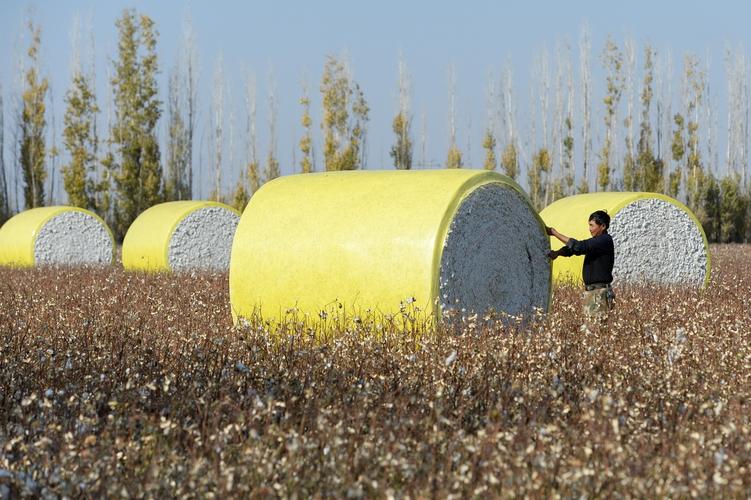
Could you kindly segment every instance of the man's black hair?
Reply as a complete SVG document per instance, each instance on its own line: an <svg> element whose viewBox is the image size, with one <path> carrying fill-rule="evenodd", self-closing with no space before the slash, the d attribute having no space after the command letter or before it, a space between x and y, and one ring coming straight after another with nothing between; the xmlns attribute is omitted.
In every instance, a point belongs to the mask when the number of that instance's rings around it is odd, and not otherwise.
<svg viewBox="0 0 751 500"><path fill-rule="evenodd" d="M610 222L610 217L605 210L597 210L590 215L588 220L593 221L600 225L604 225L606 230L609 228Z"/></svg>

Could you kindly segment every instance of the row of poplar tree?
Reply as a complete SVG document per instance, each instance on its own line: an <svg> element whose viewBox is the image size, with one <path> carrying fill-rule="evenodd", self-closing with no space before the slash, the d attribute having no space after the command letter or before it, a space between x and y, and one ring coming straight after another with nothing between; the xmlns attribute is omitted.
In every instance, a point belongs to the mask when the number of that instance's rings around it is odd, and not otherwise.
<svg viewBox="0 0 751 500"><path fill-rule="evenodd" d="M642 89L640 95L642 114L635 140L628 132L622 148L617 144L618 112L626 83L623 69L633 57L609 39L601 55L606 77L603 120L604 136L600 150L593 154L589 125L591 105L583 105L581 148L582 169L576 179L573 86L569 75L569 99L559 97L558 128L549 141L544 121L541 145L533 126L531 137L521 140L515 126L509 75L502 90L504 134L498 134L494 120L489 118L483 141L485 169L499 170L518 181L523 171L531 202L539 209L561 197L590 191L590 177L595 177L594 189L660 192L684 200L700 219L711 242L738 242L751 240L751 202L744 175L746 165L725 169L724 175L706 166L699 132L711 135L711 131L702 129L700 107L706 100L706 76L693 56L684 60L684 102L680 112L673 114L669 148L656 147L652 121L654 50L645 45ZM134 219L145 209L163 201L189 199L193 196L193 162L196 107L195 61L190 57L185 61L183 91L179 92L178 72L171 73L166 105L168 137L163 161L156 130L164 111L157 84L156 28L150 17L126 9L115 23L120 37L110 79L114 111L105 141L99 139L96 123L100 110L95 94L94 76L76 66L65 99L63 142L69 160L62 167L63 184L70 204L95 211L106 220L120 240ZM326 60L320 86L322 105L323 158L325 170L350 170L364 167L369 108L362 89L351 77L345 61L329 55ZM29 21L30 43L15 137L14 167L20 174L25 208L44 206L49 159L60 155L55 146L46 145L48 80L40 75L38 60L42 32ZM221 193L221 148L216 149L214 189L210 197L227 202L241 209L263 183L281 174L272 146L262 166L255 153L255 123L249 121L247 133L252 135L251 155L231 195ZM392 122L395 138L390 154L397 169L413 168L412 118L404 69L400 62L399 109ZM310 96L305 88L301 97L303 134L298 144L300 172L307 173L315 170ZM451 169L464 167L463 155L456 142L453 79L450 75L449 91L451 139L444 166ZM12 214L4 157L0 154L0 223ZM736 142L748 141L747 116L738 128L728 127ZM747 104L747 87L742 78L736 78L734 87ZM3 151L2 95L0 91L0 152ZM590 96L588 73L583 72L583 96ZM632 103L623 126L632 130ZM748 161L745 147L732 163ZM250 115L255 113L254 94L249 93ZM221 124L213 130L221 143ZM662 149L669 149L670 158L660 157ZM494 107L492 90L488 109ZM272 144L276 134L272 120ZM538 98L545 105L543 93Z"/></svg>
<svg viewBox="0 0 751 500"><path fill-rule="evenodd" d="M157 33L151 17L129 9L116 22L119 38L117 56L113 63L111 80L114 114L106 139L101 142L97 129L97 115L101 111L96 99L94 75L88 74L76 65L65 99L63 142L69 161L60 169L69 204L91 210L105 219L119 241L133 222L144 209L165 201L193 199L193 164L196 99L195 61L189 57L184 73L187 90L181 94L177 72L171 73L167 105L168 139L163 162L156 129L164 111L157 84L158 63L156 53ZM29 209L47 205L48 162L61 154L55 146L49 147L46 141L49 82L39 71L40 28L30 21L28 25L31 42L26 54L28 59L16 128L14 164L23 187L23 208ZM352 80L345 62L328 56L321 84L324 109L321 126L324 132L323 155L327 170L352 170L363 167L365 133L369 109L359 85ZM263 165L256 157L254 143L252 156L230 196L221 192L222 147L217 147L214 189L209 198L229 203L242 211L252 193L264 183L280 175L280 166L272 147ZM308 93L299 100L305 111L301 123L306 132L299 142L301 171L307 173L314 171L312 123ZM0 91L0 225L12 215L10 189L4 161L4 136L2 96ZM221 143L221 117L213 133Z"/></svg>

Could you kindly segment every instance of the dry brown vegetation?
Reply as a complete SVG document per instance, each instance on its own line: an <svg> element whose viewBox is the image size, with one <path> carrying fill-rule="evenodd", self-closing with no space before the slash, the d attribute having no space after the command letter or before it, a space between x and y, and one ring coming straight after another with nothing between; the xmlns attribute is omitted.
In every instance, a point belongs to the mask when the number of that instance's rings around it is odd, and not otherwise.
<svg viewBox="0 0 751 500"><path fill-rule="evenodd" d="M514 496L518 495L745 496L751 487L751 278L748 270L751 246L713 247L714 278L706 291L640 286L618 288L617 308L608 326L583 331L577 291L558 289L551 314L524 328L475 329L458 336L439 332L413 341L393 327L377 332L367 322L337 332L336 339L315 344L305 326L290 323L290 336L271 341L262 322L238 329L231 327L225 276L147 276L115 270L0 270L0 497L6 494L89 496L116 495L143 496L307 496L318 493L336 496Z"/></svg>

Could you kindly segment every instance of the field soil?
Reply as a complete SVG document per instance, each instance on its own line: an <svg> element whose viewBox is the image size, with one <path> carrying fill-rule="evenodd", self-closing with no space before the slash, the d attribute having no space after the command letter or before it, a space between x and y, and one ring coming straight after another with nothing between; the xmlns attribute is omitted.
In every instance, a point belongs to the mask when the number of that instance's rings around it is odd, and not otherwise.
<svg viewBox="0 0 751 500"><path fill-rule="evenodd" d="M550 313L524 323L508 320L489 326L479 317L460 330L426 329L418 319L378 325L373 318L316 317L305 321L290 313L281 326L255 318L239 328L232 325L226 275L143 275L111 269L0 270L0 496L196 496L307 497L320 494L338 497L387 496L531 496L746 497L751 487L751 246L713 246L712 278L706 290L642 285L616 286L616 308L606 324L586 324L578 289L557 288Z"/></svg>

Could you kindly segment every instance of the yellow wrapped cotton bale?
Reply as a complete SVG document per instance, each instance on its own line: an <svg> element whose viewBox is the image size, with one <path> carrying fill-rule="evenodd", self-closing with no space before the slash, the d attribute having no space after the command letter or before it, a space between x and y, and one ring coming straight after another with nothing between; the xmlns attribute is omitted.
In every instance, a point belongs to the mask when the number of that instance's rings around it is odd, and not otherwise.
<svg viewBox="0 0 751 500"><path fill-rule="evenodd" d="M561 199L546 207L540 214L547 225L554 227L563 234L580 240L591 237L588 230L588 216L597 210L606 210L611 218L610 233L614 241L615 253L615 263L613 273L615 282L635 282L642 281L667 284L687 284L702 286L708 282L710 274L710 254L707 240L702 227L695 215L683 204L665 195L654 193L626 192L599 192L573 196ZM553 277L556 282L581 282L583 257L557 258L553 265ZM557 249L563 245L551 236L552 249Z"/></svg>
<svg viewBox="0 0 751 500"><path fill-rule="evenodd" d="M482 170L449 169L445 170L329 172L282 177L265 185L253 196L243 214L233 244L230 271L230 296L234 317L249 317L257 312L267 318L280 318L291 310L314 319L334 309L347 315L374 314L397 315L405 303L433 319L445 315L466 317L492 309L515 315L548 308L551 288L550 265L545 254L548 243L542 222L521 189L509 177Z"/></svg>
<svg viewBox="0 0 751 500"><path fill-rule="evenodd" d="M123 268L130 270L153 271L182 271L193 270L226 271L228 267L232 240L240 215L234 208L218 202L208 201L172 201L153 206L137 217L128 230L123 242L122 251Z"/></svg>
<svg viewBox="0 0 751 500"><path fill-rule="evenodd" d="M110 230L102 219L92 212L81 208L66 206L51 206L30 209L16 215L7 221L0 229L0 265L23 267L31 267L41 265L88 265L111 264L113 258L114 240Z"/></svg>

